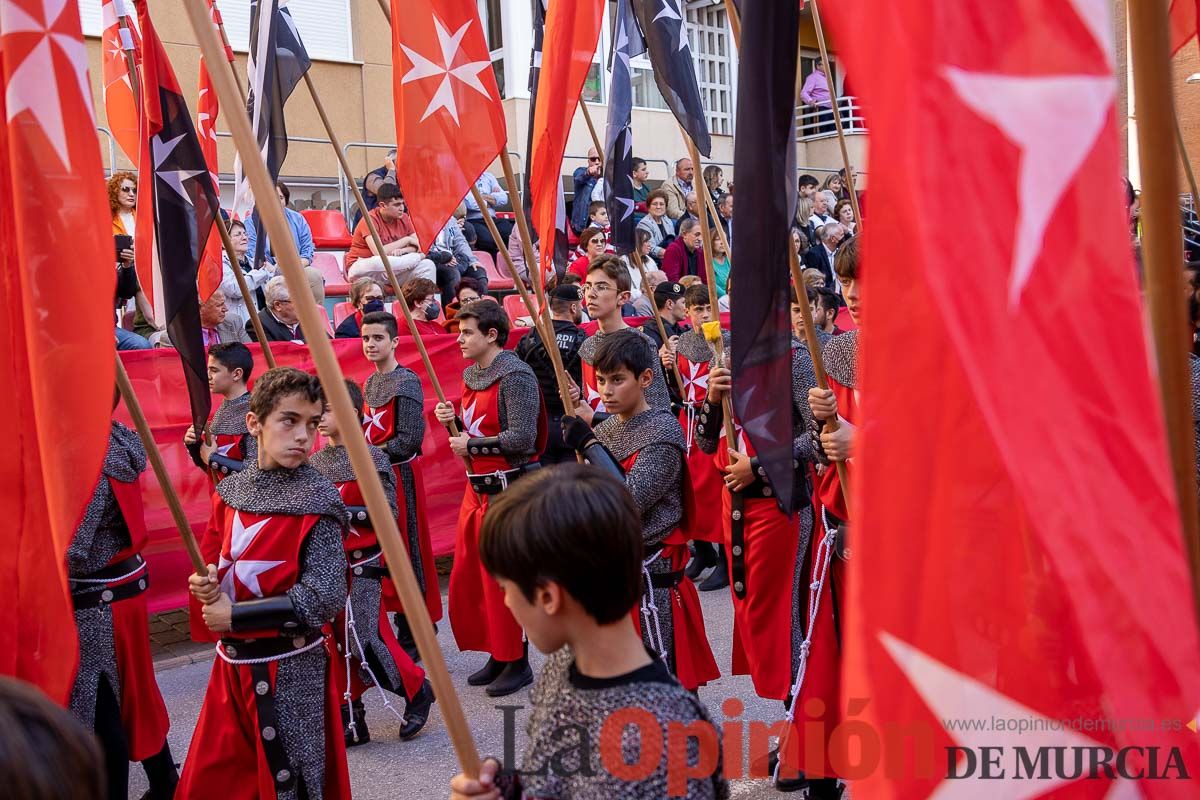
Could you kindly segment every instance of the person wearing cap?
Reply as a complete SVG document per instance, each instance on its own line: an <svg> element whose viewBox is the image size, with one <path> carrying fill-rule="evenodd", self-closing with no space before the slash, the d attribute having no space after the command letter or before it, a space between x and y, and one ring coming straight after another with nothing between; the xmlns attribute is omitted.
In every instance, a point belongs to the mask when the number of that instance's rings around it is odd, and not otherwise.
<svg viewBox="0 0 1200 800"><path fill-rule="evenodd" d="M564 413L553 364L539 335L532 333L523 337L516 347L516 355L529 365L537 378L544 400L548 419L547 442L540 461L545 464L576 460L574 451L563 443L560 421ZM583 295L580 286L575 283L557 286L548 296L556 341L566 373L578 386L582 381L582 371L579 350L587 335L581 329Z"/></svg>

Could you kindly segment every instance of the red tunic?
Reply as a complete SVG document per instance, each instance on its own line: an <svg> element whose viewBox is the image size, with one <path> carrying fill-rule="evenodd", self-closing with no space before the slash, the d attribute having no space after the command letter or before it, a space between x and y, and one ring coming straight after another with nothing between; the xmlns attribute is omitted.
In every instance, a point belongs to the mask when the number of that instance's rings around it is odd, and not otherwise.
<svg viewBox="0 0 1200 800"><path fill-rule="evenodd" d="M170 723L166 707L156 680L149 645L148 612L144 593L111 604L115 652L120 683L122 721L132 761L142 761L160 752L165 742ZM116 563L141 552L148 540L144 517L141 492L137 482L125 483L110 478L109 483L129 531L131 544L115 556L111 563ZM129 581L147 579L144 567L140 573L128 577Z"/></svg>
<svg viewBox="0 0 1200 800"><path fill-rule="evenodd" d="M676 676L684 688L693 690L721 676L713 656L704 625L703 615L696 586L684 576L671 591L671 603L672 639ZM681 524L664 539L659 557L669 562L671 571L682 571L689 557L687 545L688 536L683 532L690 518L697 514L696 499L690 488L690 481L685 473L681 482L684 489L684 516ZM634 452L620 463L625 472L631 470L637 459L639 452ZM636 628L641 635L640 608L633 608L632 617ZM687 463L682 467L686 473Z"/></svg>
<svg viewBox="0 0 1200 800"><path fill-rule="evenodd" d="M216 447L216 454L236 460L245 460L245 451L244 440L249 436L248 432L240 434L213 434L213 440ZM215 487L227 474L209 466L208 471L211 485Z"/></svg>
<svg viewBox="0 0 1200 800"><path fill-rule="evenodd" d="M188 597L189 625L190 638L197 642L216 642L219 638L212 633L204 623L200 604L189 592ZM250 434L213 434L214 442L217 448L217 453L233 459L244 460L246 451L245 440ZM216 564L220 543L216 535L211 533L206 529L199 538L198 545L205 564ZM206 470L212 492L220 481L229 475L209 466Z"/></svg>
<svg viewBox="0 0 1200 800"><path fill-rule="evenodd" d="M805 764L810 775L836 776L828 760L829 735L841 722L840 689L841 652L837 626L845 627L844 605L846 597L845 562L834 555L829 562L829 568L818 602L817 615L813 623L811 641L804 682L800 692L793 731L794 738L801 742L805 722L813 723L806 729L824 731L824 747L801 744L800 754L819 749L825 756L821 772L817 772L814 765ZM836 468L831 464L817 480L815 491L814 526L808 561L811 566L816 562L819 546L825 534L821 508L843 520L849 518ZM827 381L836 398L839 416L856 425L859 418L857 391L840 384L831 375ZM805 702L818 699L825 706L822 714L806 714ZM847 471L854 468L847 462Z"/></svg>
<svg viewBox="0 0 1200 800"><path fill-rule="evenodd" d="M677 354L677 360L679 371L684 383L683 396L684 408L680 411L679 419L687 444L687 469L695 496L705 503L712 502L724 489L724 484L711 456L703 452L694 443L699 411L706 396L710 363L706 361L691 361L681 354ZM690 520L686 532L689 538L714 543L721 542L721 523L713 514L696 514Z"/></svg>
<svg viewBox="0 0 1200 800"><path fill-rule="evenodd" d="M495 660L504 662L518 660L523 654L523 631L504 602L503 593L498 583L484 568L479 556L478 537L490 496L477 494L468 484L458 518L454 560L449 586L449 618L459 650L488 652ZM492 437L500 435L499 410L500 380L486 388L477 392L464 384L461 400L467 431L472 437ZM512 469L504 455L475 455L471 460L474 473L485 473Z"/></svg>
<svg viewBox="0 0 1200 800"><path fill-rule="evenodd" d="M606 408L600 396L594 367L586 361L581 360L581 369L583 400L591 407L594 412L606 412Z"/></svg>
<svg viewBox="0 0 1200 800"><path fill-rule="evenodd" d="M381 602L377 619L369 620L356 613L355 625L376 625L379 636L395 663L402 680L406 698L412 698L424 683L425 671L413 662L400 645L386 615L388 611ZM359 677L359 648L355 642L346 640L346 622L344 609L333 623L334 638L342 655L334 666L337 694L343 698L347 690L347 671L344 660L345 653L350 653L349 688L352 699L359 699L367 687ZM377 540L374 529L368 526L355 524L352 519L349 534L343 541L349 569L348 581L352 583L355 579L353 570L357 563L363 561L364 550L376 546ZM357 481L334 483L347 506L366 506ZM381 580L381 587L391 586L391 580ZM381 555L376 564L382 566L385 561Z"/></svg>
<svg viewBox="0 0 1200 800"><path fill-rule="evenodd" d="M197 722L176 795L179 800L211 797L216 790L223 800L254 800L276 798L274 777L262 749L256 703L256 682L248 664L231 664L218 654L214 661L200 715ZM236 602L282 595L299 580L301 548L319 515L260 515L227 507L219 495L215 495L209 530L219 535L221 544L218 574L222 589ZM351 797L339 708L340 704L330 668L325 668L324 709L325 767L323 797L329 800ZM223 638L249 639L277 637L276 631L225 633ZM268 662L269 680L273 692L280 661ZM319 646L328 658L330 651L327 640Z"/></svg>
<svg viewBox="0 0 1200 800"><path fill-rule="evenodd" d="M425 578L424 597L427 610L432 621L437 623L443 616L439 584L434 563L430 531L427 516L420 457L414 457L407 463L411 470L417 507L416 512L419 552L409 554L412 560L420 559ZM395 420L397 412L397 398L393 398L381 407L364 406L363 431L371 444L381 448L395 435ZM399 465L394 465L397 490L398 520L404 541L409 542L406 528L407 514L407 494ZM382 588L385 608L390 611L403 612L403 606L390 582L384 581Z"/></svg>

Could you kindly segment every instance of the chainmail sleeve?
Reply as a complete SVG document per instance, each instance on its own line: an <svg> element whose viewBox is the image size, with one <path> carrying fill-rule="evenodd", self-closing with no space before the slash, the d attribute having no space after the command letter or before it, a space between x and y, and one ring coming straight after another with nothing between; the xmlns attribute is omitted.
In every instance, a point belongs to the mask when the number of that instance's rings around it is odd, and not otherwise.
<svg viewBox="0 0 1200 800"><path fill-rule="evenodd" d="M327 516L322 516L310 531L301 551L302 569L295 585L287 591L298 619L314 630L319 629L334 618L345 605L347 594L347 565L342 542L344 525Z"/></svg>
<svg viewBox="0 0 1200 800"><path fill-rule="evenodd" d="M498 436L502 452L512 461L523 463L535 450L537 438L539 410L541 406L540 393L536 378L532 371L518 370L505 375L500 382L498 394L499 417L501 421L502 429Z"/></svg>
<svg viewBox="0 0 1200 800"><path fill-rule="evenodd" d="M425 422L422 403L416 399L405 395L399 395L393 400L396 404L394 419L395 423L395 435L381 446L393 463L400 463L408 460L418 454L425 432Z"/></svg>
<svg viewBox="0 0 1200 800"><path fill-rule="evenodd" d="M679 449L669 444L651 444L641 448L634 464L625 474L626 485L643 515L669 494L679 492L682 469L683 455ZM646 525L648 535L646 544L652 546L658 544L662 536L656 536L649 530L652 526ZM663 536L670 530L663 530Z"/></svg>
<svg viewBox="0 0 1200 800"><path fill-rule="evenodd" d="M815 422L808 401L808 391L816 386L816 376L812 360L804 346L794 346L792 353L793 444L793 458L801 462L816 461L818 457L810 431Z"/></svg>
<svg viewBox="0 0 1200 800"><path fill-rule="evenodd" d="M81 576L102 568L117 551L111 543L98 542L98 531L113 526L113 511L116 504L108 480L101 475L68 548L66 554L69 574L73 576ZM102 546L96 548L97 542ZM102 549L106 552L95 552Z"/></svg>

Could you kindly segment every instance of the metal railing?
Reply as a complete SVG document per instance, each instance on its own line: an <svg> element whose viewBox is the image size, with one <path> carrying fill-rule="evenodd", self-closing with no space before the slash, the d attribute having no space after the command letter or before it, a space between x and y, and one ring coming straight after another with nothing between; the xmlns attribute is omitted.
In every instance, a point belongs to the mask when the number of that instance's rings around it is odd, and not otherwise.
<svg viewBox="0 0 1200 800"><path fill-rule="evenodd" d="M105 169L105 174L106 178L111 176L116 170L116 163L117 155L115 139L110 130L102 126L97 126L97 132L106 135L108 142L108 163Z"/></svg>
<svg viewBox="0 0 1200 800"><path fill-rule="evenodd" d="M797 106L796 124L797 130L797 141L808 141L837 135L833 109L807 105ZM859 134L867 133L868 129L856 96L846 96L837 98L837 107L840 113L844 132Z"/></svg>
<svg viewBox="0 0 1200 800"><path fill-rule="evenodd" d="M1190 250L1200 250L1200 220L1194 200L1190 194L1182 194L1180 198L1183 237L1185 246Z"/></svg>

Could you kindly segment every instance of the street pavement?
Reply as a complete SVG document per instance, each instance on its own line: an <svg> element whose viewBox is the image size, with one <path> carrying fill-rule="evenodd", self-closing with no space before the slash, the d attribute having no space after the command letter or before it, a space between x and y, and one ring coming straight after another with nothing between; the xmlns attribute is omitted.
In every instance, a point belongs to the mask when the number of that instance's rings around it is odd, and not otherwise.
<svg viewBox="0 0 1200 800"><path fill-rule="evenodd" d="M378 690L371 690L365 697L372 741L347 751L353 795L357 800L419 800L448 797L448 781L458 770L455 755L436 703L428 724L415 739L401 743L397 737L399 723L382 704ZM503 699L488 698L483 687L467 687L465 677L483 664L485 655L457 651L447 619L439 623L439 641L481 756L504 757L504 713L497 706L522 706L515 713L516 742L514 752L519 760L524 748L529 701L527 689ZM156 675L171 717L170 743L176 761L182 764L200 708L211 665L211 657L195 663L162 664ZM736 720L745 724L757 720L772 723L782 719L782 703L758 699L748 676L726 676L698 691L716 723L723 723L722 703L733 697L741 701L746 709ZM700 593L708 635L721 671L729 672L732 631L732 612L729 589ZM731 781L733 798L740 800L785 797L771 789L769 781L745 779ZM141 766L134 764L130 772L130 797L138 799L147 788ZM536 676L544 659L540 653L530 652ZM398 711L403 709L403 700L396 700ZM445 605L445 586L443 577L443 601Z"/></svg>

